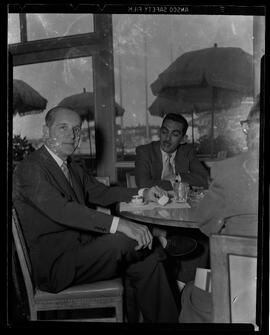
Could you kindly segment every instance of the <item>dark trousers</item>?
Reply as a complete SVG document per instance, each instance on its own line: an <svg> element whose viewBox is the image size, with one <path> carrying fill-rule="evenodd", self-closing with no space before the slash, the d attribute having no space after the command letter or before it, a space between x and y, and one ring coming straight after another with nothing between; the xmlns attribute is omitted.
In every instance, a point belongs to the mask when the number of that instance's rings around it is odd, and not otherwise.
<svg viewBox="0 0 270 335"><path fill-rule="evenodd" d="M190 228L176 228L178 229L170 233L173 234L179 234L193 238L197 241L197 248L191 253L185 256L180 257L175 260L170 261L176 261L177 264L176 269L177 272L176 279L185 283L190 281L194 281L197 267L204 268L210 268L209 238L205 235L198 229Z"/></svg>
<svg viewBox="0 0 270 335"><path fill-rule="evenodd" d="M83 244L76 250L75 265L75 276L72 285L92 282L109 279L124 274L129 281L134 290L138 306L143 316L144 322L151 322L156 323L160 322L177 323L179 313L175 298L172 292L163 263L166 258L165 254L161 247L156 247L151 252L147 249L140 251L134 251L137 242L120 233L102 235L88 243ZM69 253L62 256L60 268L55 272L56 280L61 280L61 268L65 262L69 261Z"/></svg>

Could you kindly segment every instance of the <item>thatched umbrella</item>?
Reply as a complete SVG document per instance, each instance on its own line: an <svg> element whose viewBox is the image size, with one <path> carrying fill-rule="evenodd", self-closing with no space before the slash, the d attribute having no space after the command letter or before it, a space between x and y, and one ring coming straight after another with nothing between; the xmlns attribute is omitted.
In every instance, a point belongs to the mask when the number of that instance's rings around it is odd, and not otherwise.
<svg viewBox="0 0 270 335"><path fill-rule="evenodd" d="M43 112L46 108L47 100L43 97L32 87L22 80L14 79L13 82L13 117L17 114L21 116L29 114L37 114Z"/></svg>
<svg viewBox="0 0 270 335"><path fill-rule="evenodd" d="M151 84L151 88L154 95L165 98L177 101L181 101L191 106L190 110L198 112L208 110L212 111L211 129L213 138L214 130L214 112L218 109L228 108L239 105L243 97L252 96L253 92L253 69L252 56L244 51L240 48L228 47L218 47L215 43L215 47L188 52L179 57L164 71L159 75L157 80ZM213 145L211 145L211 156L213 156ZM181 106L178 111L181 113Z"/></svg>

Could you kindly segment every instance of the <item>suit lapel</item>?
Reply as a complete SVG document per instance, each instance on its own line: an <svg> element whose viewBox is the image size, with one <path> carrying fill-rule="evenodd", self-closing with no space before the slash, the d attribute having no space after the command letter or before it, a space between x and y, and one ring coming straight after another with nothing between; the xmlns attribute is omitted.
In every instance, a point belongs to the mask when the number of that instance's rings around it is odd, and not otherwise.
<svg viewBox="0 0 270 335"><path fill-rule="evenodd" d="M49 173L51 178L54 182L55 186L67 195L67 197L71 197L74 201L79 202L79 201L72 187L69 182L66 178L61 169L53 158L49 153L45 147L43 146L40 150L41 157L43 165L46 168Z"/></svg>
<svg viewBox="0 0 270 335"><path fill-rule="evenodd" d="M189 169L189 164L187 159L186 156L185 152L182 146L183 145L180 145L177 150L175 158L175 174L180 173L184 171L188 171Z"/></svg>
<svg viewBox="0 0 270 335"><path fill-rule="evenodd" d="M163 167L162 156L160 146L160 141L157 141L152 143L153 147L153 164L154 170L157 174L158 178L161 178L162 171Z"/></svg>
<svg viewBox="0 0 270 335"><path fill-rule="evenodd" d="M71 177L73 189L76 195L79 202L79 203L84 204L85 202L84 200L83 185L79 176L79 174L77 170L77 165L75 164L71 161L69 165L69 169Z"/></svg>

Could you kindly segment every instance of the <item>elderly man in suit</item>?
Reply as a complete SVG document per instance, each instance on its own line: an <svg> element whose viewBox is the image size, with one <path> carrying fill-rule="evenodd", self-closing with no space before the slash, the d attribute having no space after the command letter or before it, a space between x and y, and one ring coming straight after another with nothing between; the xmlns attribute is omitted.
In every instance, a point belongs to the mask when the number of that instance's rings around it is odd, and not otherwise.
<svg viewBox="0 0 270 335"><path fill-rule="evenodd" d="M136 147L135 170L135 176L137 187L149 187L157 185L166 190L171 190L172 188L171 180L177 175L179 175L182 181L187 183L192 186L197 186L207 188L208 186L208 173L195 154L191 144L184 143L188 124L186 120L182 115L170 113L163 120L160 130L160 141L154 141L148 144Z"/></svg>
<svg viewBox="0 0 270 335"><path fill-rule="evenodd" d="M259 153L260 101L258 96L257 99L250 111L246 120L240 122L244 133L246 137L247 146L248 150L239 155L233 157L216 163L213 167L215 176L206 196L201 202L197 210L197 217L200 222L200 229L205 235L209 236L213 233L218 233L229 227L222 227L222 218L245 213L257 213L258 209L258 187L259 159ZM235 225L234 229L236 233L241 230L245 235L250 229L254 232L249 231L251 235L257 234L257 226L252 226L248 227Z"/></svg>
<svg viewBox="0 0 270 335"><path fill-rule="evenodd" d="M45 145L31 154L15 168L13 182L13 203L17 211L27 243L33 268L34 282L40 289L51 292L58 292L71 285L109 279L124 273L134 287L139 307L146 322L178 322L178 311L175 297L172 292L168 282L163 263L166 258L167 245L163 249L158 241L153 237L149 229L145 226L100 212L89 208L90 204L105 206L120 201L128 201L138 192L142 194L145 199L155 201L164 191L156 187L141 190L105 186L89 175L76 163L72 160L71 155L78 145L80 137L81 120L78 114L71 109L60 107L55 107L46 114L44 130ZM187 244L183 243L183 249Z"/></svg>
<svg viewBox="0 0 270 335"><path fill-rule="evenodd" d="M253 214L258 215L259 167L260 119L260 100L257 96L257 100L252 107L246 120L240 121L243 131L246 136L248 150L239 155L233 157L216 163L215 169L216 169L215 177L205 197L201 202L197 210L197 219L200 223L199 227L202 232L208 236L212 234L224 234L256 237L258 232L258 222L255 220L241 219L241 214ZM179 320L181 323L212 322L212 306L211 293L198 289L191 281L184 289L182 295L182 308ZM224 224L221 219L227 217L233 218Z"/></svg>

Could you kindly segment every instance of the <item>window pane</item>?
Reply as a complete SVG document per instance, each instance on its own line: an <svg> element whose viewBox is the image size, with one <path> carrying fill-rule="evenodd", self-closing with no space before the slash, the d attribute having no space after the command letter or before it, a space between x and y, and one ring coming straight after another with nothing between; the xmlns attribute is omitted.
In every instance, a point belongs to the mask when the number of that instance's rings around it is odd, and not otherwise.
<svg viewBox="0 0 270 335"><path fill-rule="evenodd" d="M8 44L17 43L21 42L20 41L20 27L19 14L8 14Z"/></svg>
<svg viewBox="0 0 270 335"><path fill-rule="evenodd" d="M26 14L27 24L27 35L29 41L43 39L86 33L93 32L93 14L45 14L40 13L38 14Z"/></svg>
<svg viewBox="0 0 270 335"><path fill-rule="evenodd" d="M44 122L45 115L48 110L57 105L65 98L72 95L84 92L82 91L93 92L93 86L92 57L84 57L86 58L66 59L62 61L58 61L20 66L14 68L14 79L19 79L23 80L41 94L48 101L46 110L39 114L21 116L17 115L13 117L13 135L21 135L21 137L26 137L36 149L43 143L42 138L42 126ZM81 144L75 153L88 155L91 153L95 157L95 146L94 119L90 117L89 130L87 121L83 121L82 137ZM89 137L91 140L91 151L89 144ZM91 129L90 138L88 131ZM82 111L86 111L82 106Z"/></svg>
<svg viewBox="0 0 270 335"><path fill-rule="evenodd" d="M151 115L148 109L157 97L152 94L151 85L165 69L179 57L187 52L211 47L217 42L219 47L238 47L253 55L253 16L186 15L136 15L118 14L113 16L113 32L115 75L115 99L125 110L123 117L116 119L117 134L116 143L118 160L134 160L136 146L159 139L158 131L162 121L161 117ZM241 118L248 113L250 104L243 102L236 107L232 106L226 109L220 109L214 113L214 135L212 139L211 126L211 109L195 111L193 117L193 129L191 112L183 114L189 122L189 127L187 133L189 142L194 144L198 154L210 155L211 142L214 141L214 154L221 150L226 150L230 156L240 152L245 145L244 137L238 125Z"/></svg>

